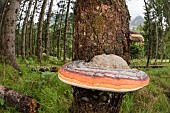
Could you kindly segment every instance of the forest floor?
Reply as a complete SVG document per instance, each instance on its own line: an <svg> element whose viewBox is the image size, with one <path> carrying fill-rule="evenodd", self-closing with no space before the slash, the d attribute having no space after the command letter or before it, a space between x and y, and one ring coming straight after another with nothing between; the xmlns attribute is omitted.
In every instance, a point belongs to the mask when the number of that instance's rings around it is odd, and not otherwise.
<svg viewBox="0 0 170 113"><path fill-rule="evenodd" d="M59 80L57 76L57 72L52 72L48 71L44 72L40 72L37 68L39 66L37 62L32 59L35 59L31 57L26 60L22 60L21 58L18 58L18 62L20 66L21 72L16 71L12 67L8 66L0 65L0 85L2 85L11 88L16 91L22 93L22 94L30 96L38 101L39 105L40 103L39 113L67 113L68 111L67 110L71 104L72 99L71 88L69 85L65 84ZM124 96L121 112L122 113L170 113L170 63L163 63L168 67L159 68L151 69L153 68L145 69L141 68L141 70L145 71L150 77L150 84L142 89L134 92L128 93ZM42 66L56 66L59 68L65 62L58 61L54 58L49 58L48 61L45 58L41 65ZM7 107L5 105L4 100L0 99L0 113L19 113L13 109L15 108Z"/></svg>

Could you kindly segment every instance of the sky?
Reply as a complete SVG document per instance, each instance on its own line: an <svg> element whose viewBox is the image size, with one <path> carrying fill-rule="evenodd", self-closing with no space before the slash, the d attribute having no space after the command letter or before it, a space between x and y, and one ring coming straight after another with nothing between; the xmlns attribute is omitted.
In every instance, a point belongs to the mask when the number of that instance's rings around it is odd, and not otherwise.
<svg viewBox="0 0 170 113"><path fill-rule="evenodd" d="M131 17L131 19L133 19L137 16L141 16L144 17L144 5L145 5L143 0L126 0L128 7Z"/></svg>

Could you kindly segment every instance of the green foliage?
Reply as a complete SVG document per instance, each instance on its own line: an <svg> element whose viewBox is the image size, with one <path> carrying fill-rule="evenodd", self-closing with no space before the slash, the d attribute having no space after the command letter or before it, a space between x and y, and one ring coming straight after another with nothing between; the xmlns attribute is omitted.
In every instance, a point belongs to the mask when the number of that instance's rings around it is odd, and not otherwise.
<svg viewBox="0 0 170 113"><path fill-rule="evenodd" d="M142 46L138 46L140 45L136 43L132 43L130 47L130 55L132 59L141 58L142 57L143 58L142 54L143 52L143 44Z"/></svg>
<svg viewBox="0 0 170 113"><path fill-rule="evenodd" d="M4 105L5 102L4 99L0 99L0 104L1 106Z"/></svg>

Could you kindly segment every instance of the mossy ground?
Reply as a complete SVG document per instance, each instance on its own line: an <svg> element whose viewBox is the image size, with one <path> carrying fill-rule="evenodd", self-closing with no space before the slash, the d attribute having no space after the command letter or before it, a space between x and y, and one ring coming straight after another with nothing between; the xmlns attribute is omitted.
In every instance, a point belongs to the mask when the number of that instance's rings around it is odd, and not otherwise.
<svg viewBox="0 0 170 113"><path fill-rule="evenodd" d="M2 85L13 89L14 90L23 94L31 96L31 97L36 99L40 105L39 112L40 113L65 113L69 112L67 110L71 104L72 99L71 88L70 86L61 82L57 77L57 73L51 72L40 72L36 70L36 66L38 66L38 63L32 58L28 58L27 60L23 60L20 58L18 58L18 62L20 66L21 72L16 71L12 67L8 66L0 65L0 85ZM169 66L164 68L150 69L141 69L144 71L149 75L151 79L150 84L146 87L138 91L127 93L124 97L122 106L121 113L170 113L170 98L168 98L168 93L166 92L170 91L170 64L165 64ZM0 101L0 113L19 113L13 109L15 108L7 107L5 106L4 102L1 98ZM59 67L65 62L58 61L54 58L51 58L51 61L49 58L47 62L43 61L41 65L55 65Z"/></svg>

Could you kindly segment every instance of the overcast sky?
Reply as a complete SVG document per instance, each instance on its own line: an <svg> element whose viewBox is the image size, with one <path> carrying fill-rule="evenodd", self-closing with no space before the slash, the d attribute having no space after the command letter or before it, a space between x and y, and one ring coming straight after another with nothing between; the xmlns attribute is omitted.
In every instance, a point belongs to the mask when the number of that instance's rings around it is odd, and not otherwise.
<svg viewBox="0 0 170 113"><path fill-rule="evenodd" d="M140 16L144 17L144 5L145 5L143 0L127 0L127 3L128 7L131 17L131 19L134 19L135 17L140 15Z"/></svg>

